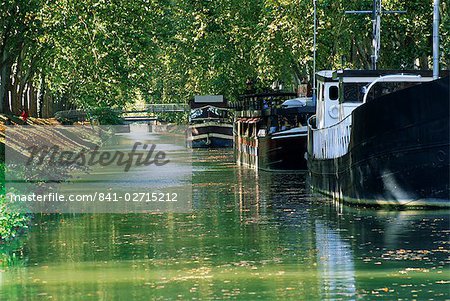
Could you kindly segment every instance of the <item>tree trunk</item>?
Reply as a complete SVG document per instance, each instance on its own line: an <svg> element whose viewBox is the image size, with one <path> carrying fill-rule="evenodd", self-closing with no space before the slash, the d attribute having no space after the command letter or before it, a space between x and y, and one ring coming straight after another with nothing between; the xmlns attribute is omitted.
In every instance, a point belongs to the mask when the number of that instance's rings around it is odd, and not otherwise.
<svg viewBox="0 0 450 301"><path fill-rule="evenodd" d="M28 83L26 83L22 89L22 95L21 99L22 101L22 105L25 110L29 111L29 92L30 84Z"/></svg>
<svg viewBox="0 0 450 301"><path fill-rule="evenodd" d="M5 51L3 54L3 63L0 69L0 113L2 113L9 114L10 112L9 102L8 91L8 83L10 79L11 65L6 62L7 58L7 55Z"/></svg>
<svg viewBox="0 0 450 301"><path fill-rule="evenodd" d="M17 71L13 74L12 79L13 77L14 81L11 86L11 100L10 98L11 106L11 112L14 114L20 114L22 107L22 98L23 90L20 86L20 84L18 78Z"/></svg>
<svg viewBox="0 0 450 301"><path fill-rule="evenodd" d="M15 105L18 109L20 111L27 108L26 97L27 88L27 84L19 83L18 84L18 90L17 97L14 101L18 102Z"/></svg>
<svg viewBox="0 0 450 301"><path fill-rule="evenodd" d="M45 76L41 71L40 78L39 89L37 93L37 109L38 117L42 118L43 116L44 99L45 89Z"/></svg>
<svg viewBox="0 0 450 301"><path fill-rule="evenodd" d="M11 72L10 78L7 82L7 89L10 93L10 97L8 96L12 114L17 114L19 110L19 109L16 104L19 101L17 100L19 97L17 92L18 88L17 83L17 79L15 74L12 69Z"/></svg>
<svg viewBox="0 0 450 301"><path fill-rule="evenodd" d="M37 117L37 98L36 91L31 82L29 84L29 110L30 116L35 117Z"/></svg>
<svg viewBox="0 0 450 301"><path fill-rule="evenodd" d="M420 70L429 70L428 57L427 55L423 55L419 57Z"/></svg>
<svg viewBox="0 0 450 301"><path fill-rule="evenodd" d="M43 111L43 118L49 118L53 109L53 98L49 93L45 93L43 97L44 98Z"/></svg>
<svg viewBox="0 0 450 301"><path fill-rule="evenodd" d="M370 69L371 69L371 64L369 52L365 46L366 45L361 45L355 38L354 43L354 44L356 48L356 57L358 57L361 65L365 67L363 68Z"/></svg>

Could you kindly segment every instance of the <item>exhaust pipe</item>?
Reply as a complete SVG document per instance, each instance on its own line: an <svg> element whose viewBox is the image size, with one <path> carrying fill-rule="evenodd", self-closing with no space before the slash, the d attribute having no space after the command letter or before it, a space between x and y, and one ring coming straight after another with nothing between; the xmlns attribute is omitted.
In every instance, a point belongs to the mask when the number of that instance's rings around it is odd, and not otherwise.
<svg viewBox="0 0 450 301"><path fill-rule="evenodd" d="M440 1L438 0L434 0L433 19L433 79L438 79L439 77L439 5Z"/></svg>

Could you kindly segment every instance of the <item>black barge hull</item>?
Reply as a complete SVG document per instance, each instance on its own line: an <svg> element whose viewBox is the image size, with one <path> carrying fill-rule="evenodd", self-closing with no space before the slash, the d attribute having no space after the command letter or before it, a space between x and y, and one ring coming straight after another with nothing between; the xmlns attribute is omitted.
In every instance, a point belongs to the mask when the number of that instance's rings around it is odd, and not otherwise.
<svg viewBox="0 0 450 301"><path fill-rule="evenodd" d="M348 154L335 159L313 159L311 149L308 155L310 159L308 163L313 189L341 201L362 205L387 205L401 207L450 207L450 173L449 154L450 150L449 87L450 77L441 79L402 90L379 98L362 105L354 110L352 118L352 129Z"/></svg>
<svg viewBox="0 0 450 301"><path fill-rule="evenodd" d="M189 126L189 132L187 140L188 147L195 148L229 148L233 147L233 128L231 124L210 122L206 123L193 124Z"/></svg>
<svg viewBox="0 0 450 301"><path fill-rule="evenodd" d="M301 135L285 136L273 136L258 138L258 168L262 170L271 171L301 171L305 172L307 169L307 163L305 156L307 149L307 132Z"/></svg>
<svg viewBox="0 0 450 301"><path fill-rule="evenodd" d="M306 159L307 147L307 130L301 133L289 133L279 132L274 135L268 135L264 137L236 137L236 162L241 165L266 171L283 172L307 172L308 168Z"/></svg>

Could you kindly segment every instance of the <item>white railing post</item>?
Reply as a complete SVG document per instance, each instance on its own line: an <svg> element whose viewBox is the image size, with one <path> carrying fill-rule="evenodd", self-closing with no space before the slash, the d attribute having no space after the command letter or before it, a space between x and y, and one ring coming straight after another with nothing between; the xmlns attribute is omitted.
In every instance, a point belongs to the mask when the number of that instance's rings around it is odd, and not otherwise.
<svg viewBox="0 0 450 301"><path fill-rule="evenodd" d="M312 129L313 139L313 145L312 149L314 158L323 159L331 159L340 157L346 154L348 151L350 141L351 129L351 114L344 119L340 122L330 127L325 128L321 129Z"/></svg>

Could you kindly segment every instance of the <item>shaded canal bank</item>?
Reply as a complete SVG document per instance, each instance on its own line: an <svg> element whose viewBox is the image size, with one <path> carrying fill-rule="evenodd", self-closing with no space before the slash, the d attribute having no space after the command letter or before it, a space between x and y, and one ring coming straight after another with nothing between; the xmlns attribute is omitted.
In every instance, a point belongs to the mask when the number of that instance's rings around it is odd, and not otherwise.
<svg viewBox="0 0 450 301"><path fill-rule="evenodd" d="M193 212L186 214L84 214L40 217L22 241L8 250L3 246L3 269L0 274L0 300L83 300L216 299L236 298L249 300L282 298L295 300L336 299L349 300L378 298L382 300L402 299L406 300L449 299L448 242L449 226L449 211L380 211L336 206L328 201L314 198L306 188L304 175L298 174L280 174L260 173L234 166L232 153L228 151L194 151L193 198Z"/></svg>

